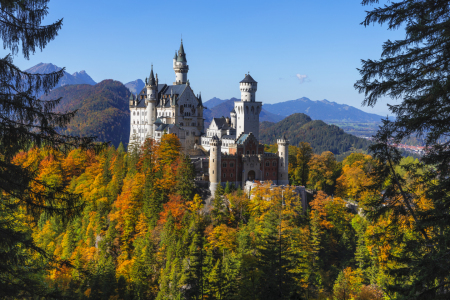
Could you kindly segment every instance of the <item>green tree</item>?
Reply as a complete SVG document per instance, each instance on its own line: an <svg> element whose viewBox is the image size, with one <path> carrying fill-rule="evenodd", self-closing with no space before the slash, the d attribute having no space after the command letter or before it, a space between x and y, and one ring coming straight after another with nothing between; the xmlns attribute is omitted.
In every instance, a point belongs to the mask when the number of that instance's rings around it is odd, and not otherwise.
<svg viewBox="0 0 450 300"><path fill-rule="evenodd" d="M62 26L62 18L49 25L42 25L43 18L48 14L47 0L32 0L28 1L12 0L1 0L0 5L0 34L4 49L8 49L11 53L0 59L0 186L2 200L0 206L0 270L0 298L28 297L32 295L48 295L38 275L46 268L43 261L39 262L36 258L45 257L44 251L36 246L29 236L30 232L16 225L23 221L17 219L20 206L37 219L42 212L52 215L58 215L65 220L73 216L81 209L78 195L66 193L64 186L49 185L35 180L33 170L13 164L12 159L20 150L27 150L34 146L40 147L44 145L49 148L66 150L74 147L91 145L92 137L80 138L59 134L57 130L67 124L74 115L74 112L62 114L52 112L61 99L44 101L39 99L40 95L50 91L64 74L64 69L48 74L32 74L22 71L13 64L13 56L18 54L20 45L23 55L26 59L38 49L42 50L55 37ZM40 192L30 189L29 183L43 187Z"/></svg>
<svg viewBox="0 0 450 300"><path fill-rule="evenodd" d="M362 24L366 26L377 23L388 25L388 29L398 29L405 30L404 38L384 43L381 58L377 60L362 60L361 77L355 84L355 88L366 95L363 104L373 106L382 98L402 99L398 104L388 106L396 120L384 120L383 125L375 136L375 144L371 148L380 164L376 170L378 185L373 187L384 191L382 196L374 197L367 201L367 216L371 222L378 220L384 215L390 214L394 215L392 227L404 218L413 220L411 224L414 234L397 234L396 242L403 245L403 251L391 259L397 262L389 272L395 279L388 289L397 292L406 299L447 299L449 295L449 275L450 261L446 258L450 250L450 246L447 242L450 238L449 222L450 194L450 170L449 165L450 151L449 128L450 109L449 94L450 80L449 73L450 51L449 53L450 38L449 34L450 8L448 1L432 1L406 0L391 3L368 11ZM399 176L395 166L400 164L401 156L398 150L389 146L413 135L417 135L424 138L427 150L421 160L426 164L434 165L423 174L416 172L417 168L413 165L405 166L409 172L415 174L417 180L423 183L420 189L424 191L424 198L431 201L426 210L417 204L421 196L417 190L409 189L406 181ZM363 0L363 6L379 2L375 0Z"/></svg>
<svg viewBox="0 0 450 300"><path fill-rule="evenodd" d="M195 186L194 181L195 174L193 166L190 158L186 155L182 155L180 164L177 169L176 180L176 185L175 189L176 193L183 197L186 201L191 201L194 195L194 190Z"/></svg>

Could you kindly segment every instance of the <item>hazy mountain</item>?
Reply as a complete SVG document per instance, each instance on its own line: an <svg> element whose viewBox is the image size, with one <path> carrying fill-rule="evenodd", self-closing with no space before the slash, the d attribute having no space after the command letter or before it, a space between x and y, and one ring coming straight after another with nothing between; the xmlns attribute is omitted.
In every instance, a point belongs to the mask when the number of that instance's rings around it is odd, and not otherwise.
<svg viewBox="0 0 450 300"><path fill-rule="evenodd" d="M204 103L204 106L208 107L208 109L204 110L205 126L207 127L211 121L213 117L223 117L221 116L229 117L232 110L233 110L235 101L240 101L240 99L232 98L228 100L221 100L216 97ZM267 121L273 122L277 122L283 119L283 116L276 115L269 112L263 108L260 114L260 122ZM221 101L221 103L217 105L210 108L207 103L214 99L216 99ZM211 103L215 103L214 101Z"/></svg>
<svg viewBox="0 0 450 300"><path fill-rule="evenodd" d="M367 113L361 110L351 106L343 104L339 104L335 102L331 102L327 100L313 101L305 97L299 99L271 104L264 104L263 108L271 112L271 113L283 116L288 116L294 113L305 113L315 120L322 120L326 122L336 121L337 122L380 122L383 117L375 114Z"/></svg>
<svg viewBox="0 0 450 300"><path fill-rule="evenodd" d="M43 96L43 99L55 99L62 97L61 101L55 109L58 112L65 112L78 110L75 116L63 132L67 134L79 136L97 136L99 142L111 141L113 145L117 147L121 141L126 145L129 139L130 125L129 104L128 99L130 95L130 91L120 82L111 80L105 80L95 85L82 84L74 85L67 85L51 91L47 96Z"/></svg>
<svg viewBox="0 0 450 300"><path fill-rule="evenodd" d="M319 154L324 151L330 151L336 154L341 154L352 149L366 149L369 144L367 140L346 133L341 129L334 125L328 125L324 122L320 120L313 120L307 115L300 113L296 113L287 117L278 123L264 122L260 123L260 139L261 143L270 144L275 144L282 134L285 134L291 145L297 145L301 142L307 142L311 144L315 152Z"/></svg>
<svg viewBox="0 0 450 300"><path fill-rule="evenodd" d="M203 103L205 107L209 108L207 109L212 109L212 108L225 102L229 100L230 99L227 99L223 100L215 97Z"/></svg>
<svg viewBox="0 0 450 300"><path fill-rule="evenodd" d="M61 86L83 84L95 85L96 83L84 70L83 71L77 72L72 75L64 71L64 75L53 89L55 89ZM34 74L40 73L41 74L45 74L61 70L61 68L57 66L50 63L40 63L24 71Z"/></svg>
<svg viewBox="0 0 450 300"><path fill-rule="evenodd" d="M126 83L125 86L129 89L131 93L136 94L140 92L145 86L144 82L140 79L137 79L137 80L130 82Z"/></svg>
<svg viewBox="0 0 450 300"><path fill-rule="evenodd" d="M96 83L86 72L85 70L81 70L83 71L73 73L72 76L78 79L84 83L86 84L95 85Z"/></svg>

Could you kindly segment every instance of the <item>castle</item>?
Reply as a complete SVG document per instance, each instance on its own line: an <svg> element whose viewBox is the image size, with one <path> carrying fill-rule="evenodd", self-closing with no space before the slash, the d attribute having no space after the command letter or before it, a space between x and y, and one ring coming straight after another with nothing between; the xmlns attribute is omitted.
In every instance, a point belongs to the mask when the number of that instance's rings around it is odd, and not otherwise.
<svg viewBox="0 0 450 300"><path fill-rule="evenodd" d="M247 181L263 180L269 180L279 185L288 185L288 148L289 142L284 136L277 140L278 148L278 154L264 152L264 145L259 143L259 117L262 107L262 102L256 102L257 83L248 73L240 83L241 101L236 101L229 117L213 118L209 128L204 129L203 106L201 95L195 95L187 78L189 68L182 41L180 47L173 60L173 66L176 76L175 82L171 85L158 83L158 77L154 75L152 66L149 78L145 80L145 87L139 94L130 96L130 144L136 143L141 144L147 137L159 141L165 133L178 135L182 146L186 150L193 149L200 150L203 155L202 161L209 159L207 174L202 174L209 182L210 190L213 196L219 183L229 182L244 187Z"/></svg>

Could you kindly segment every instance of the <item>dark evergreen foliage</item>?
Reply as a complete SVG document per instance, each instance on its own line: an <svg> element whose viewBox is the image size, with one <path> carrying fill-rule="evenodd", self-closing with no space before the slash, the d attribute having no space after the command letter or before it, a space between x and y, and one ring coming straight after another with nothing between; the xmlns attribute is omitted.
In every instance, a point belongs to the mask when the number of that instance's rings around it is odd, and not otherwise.
<svg viewBox="0 0 450 300"><path fill-rule="evenodd" d="M374 106L381 97L388 97L400 100L399 104L389 105L389 109L396 117L395 121L385 120L383 126L376 136L377 144L372 147L376 157L382 164L378 167L379 184L390 178L386 187L378 186L386 191L381 199L374 199L369 204L368 216L374 220L390 211L399 218L408 217L413 219L412 225L419 238L412 240L403 235L395 235L395 241L404 243L407 251L399 257L391 257L403 267L393 267L390 274L399 279L388 287L393 291L397 291L406 299L449 299L450 260L448 260L450 233L450 144L448 137L450 132L450 79L449 75L450 51L450 1L429 1L409 0L396 2L370 10L362 24L366 26L377 23L387 24L389 29L405 29L405 38L394 41L389 40L384 43L382 55L379 60L362 60L361 79L356 82L355 87L358 91L365 94L364 105ZM422 158L423 163L435 166L419 176L418 180L423 182L426 198L432 200L432 208L425 211L418 211L416 203L417 198L397 172L394 165L400 161L400 153L390 145L412 136L417 136L424 139L428 150ZM363 0L363 5L379 3L374 0ZM393 223L391 230L395 230L397 223ZM414 165L406 168L412 170Z"/></svg>
<svg viewBox="0 0 450 300"><path fill-rule="evenodd" d="M41 92L48 93L63 75L64 69L50 74L31 74L22 71L13 64L13 56L17 54L21 46L23 57L27 58L38 49L42 50L57 34L62 25L62 18L51 25L40 25L48 12L47 7L48 0L19 1L5 0L0 2L0 34L4 49L10 50L10 54L0 60L0 188L2 195L0 225L1 246L0 265L0 297L26 297L32 295L49 295L35 275L46 268L44 251L37 248L30 239L28 230L22 230L11 226L16 220L19 209L25 208L36 218L44 211L50 215L58 215L64 219L71 219L81 208L78 195L64 193L64 187L46 184L36 180L32 169L19 167L12 163L12 157L21 150L27 150L34 146L40 147L44 145L54 149L65 150L80 146L85 147L91 144L93 137L80 138L59 134L58 129L66 126L75 113L53 113L61 98L45 101L36 98ZM42 189L30 189L29 185L31 181ZM42 257L41 262L31 257Z"/></svg>

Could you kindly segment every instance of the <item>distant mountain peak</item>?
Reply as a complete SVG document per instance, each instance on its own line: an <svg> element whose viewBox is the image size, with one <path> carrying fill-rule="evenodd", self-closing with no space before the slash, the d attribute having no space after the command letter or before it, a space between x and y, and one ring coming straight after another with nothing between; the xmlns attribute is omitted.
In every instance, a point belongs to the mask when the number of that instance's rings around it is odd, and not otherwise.
<svg viewBox="0 0 450 300"><path fill-rule="evenodd" d="M141 91L145 86L144 82L140 79L139 79L132 81L125 84L125 87L127 87L131 93L136 94L141 92Z"/></svg>
<svg viewBox="0 0 450 300"><path fill-rule="evenodd" d="M81 70L83 71L73 73L72 75L66 72L65 71L63 77L59 80L58 84L53 89L63 86L79 84L84 84L95 85L96 83L86 72L85 70ZM51 63L42 63L42 62L24 71L34 74L46 74L58 71L62 69L62 68L55 65Z"/></svg>

